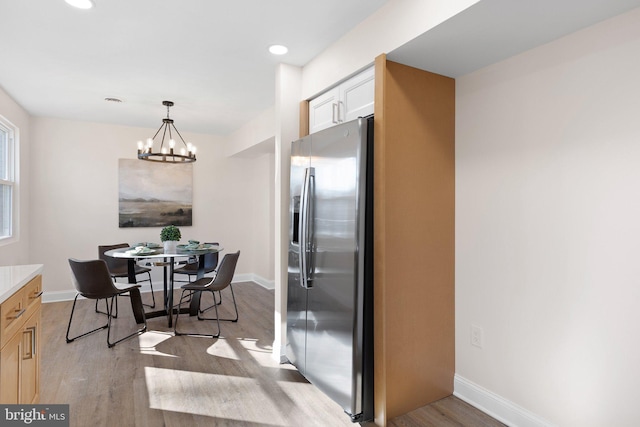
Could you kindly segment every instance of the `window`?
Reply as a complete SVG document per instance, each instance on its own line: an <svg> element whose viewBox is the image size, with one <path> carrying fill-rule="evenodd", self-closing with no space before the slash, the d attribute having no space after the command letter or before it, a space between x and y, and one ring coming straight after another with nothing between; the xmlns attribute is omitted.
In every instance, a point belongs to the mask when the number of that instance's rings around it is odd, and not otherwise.
<svg viewBox="0 0 640 427"><path fill-rule="evenodd" d="M15 166L15 143L14 139L15 135L15 128L0 116L0 240L12 237L14 236L14 205L16 189Z"/></svg>

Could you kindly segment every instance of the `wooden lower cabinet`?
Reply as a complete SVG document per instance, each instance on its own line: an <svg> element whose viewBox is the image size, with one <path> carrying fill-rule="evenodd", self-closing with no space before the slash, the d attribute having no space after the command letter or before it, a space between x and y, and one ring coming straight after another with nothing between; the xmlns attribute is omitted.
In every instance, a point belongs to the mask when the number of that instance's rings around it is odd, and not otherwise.
<svg viewBox="0 0 640 427"><path fill-rule="evenodd" d="M2 349L0 353L0 402L6 404L15 404L20 402L19 396L20 384L20 378L22 334L16 334Z"/></svg>
<svg viewBox="0 0 640 427"><path fill-rule="evenodd" d="M40 354L38 350L38 345L40 341L40 326L41 328L40 317L41 310L39 307L37 311L30 317L25 324L22 334L21 357L21 370L20 393L22 403L37 403L39 400L39 376Z"/></svg>
<svg viewBox="0 0 640 427"><path fill-rule="evenodd" d="M41 276L37 276L7 300L10 304L1 303L0 308L0 331L3 345L0 349L0 403L7 404L33 404L39 402L40 354L41 304L40 300L41 290ZM15 301L19 299L23 301L19 304Z"/></svg>

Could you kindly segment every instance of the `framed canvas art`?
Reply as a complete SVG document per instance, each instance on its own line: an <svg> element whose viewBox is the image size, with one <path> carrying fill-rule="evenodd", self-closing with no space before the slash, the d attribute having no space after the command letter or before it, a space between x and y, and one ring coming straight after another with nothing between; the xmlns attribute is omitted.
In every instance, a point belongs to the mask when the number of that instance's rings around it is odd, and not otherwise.
<svg viewBox="0 0 640 427"><path fill-rule="evenodd" d="M119 228L136 227L163 227L167 225L186 226L192 226L192 206L193 164L171 164L143 161L136 159L119 159Z"/></svg>

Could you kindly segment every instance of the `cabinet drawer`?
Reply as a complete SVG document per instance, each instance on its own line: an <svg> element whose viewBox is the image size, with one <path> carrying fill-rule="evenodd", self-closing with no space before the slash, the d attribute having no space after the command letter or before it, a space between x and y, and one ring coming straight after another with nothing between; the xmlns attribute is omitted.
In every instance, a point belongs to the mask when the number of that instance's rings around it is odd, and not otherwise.
<svg viewBox="0 0 640 427"><path fill-rule="evenodd" d="M23 287L24 293L24 301L27 311L25 317L31 316L38 308L41 304L42 288L42 276L39 275L34 278L28 283Z"/></svg>
<svg viewBox="0 0 640 427"><path fill-rule="evenodd" d="M1 304L0 305L0 348L4 347L16 332L18 332L26 320L26 307L24 295L24 287L15 293Z"/></svg>

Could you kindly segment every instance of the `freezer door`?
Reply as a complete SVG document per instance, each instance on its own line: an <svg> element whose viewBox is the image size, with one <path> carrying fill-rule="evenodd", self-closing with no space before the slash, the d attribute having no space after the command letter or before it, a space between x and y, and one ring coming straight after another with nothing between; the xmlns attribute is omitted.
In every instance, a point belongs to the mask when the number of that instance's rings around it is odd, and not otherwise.
<svg viewBox="0 0 640 427"><path fill-rule="evenodd" d="M314 171L314 196L311 204L314 215L312 226L314 256L311 261L312 286L308 288L307 315L306 362L304 375L326 394L342 406L348 414L358 414L361 410L361 359L359 339L360 334L358 317L363 315L357 304L363 279L359 273L359 248L364 248L364 192L366 141L366 121L358 120L315 133L312 141L311 166Z"/></svg>
<svg viewBox="0 0 640 427"><path fill-rule="evenodd" d="M311 141L309 137L292 143L292 148L290 178L290 199L289 216L290 214L288 262L287 317L287 334L286 355L289 361L304 375L305 371L305 358L307 290L301 286L300 263L300 246L301 206L301 198L304 181L305 172L310 166Z"/></svg>

